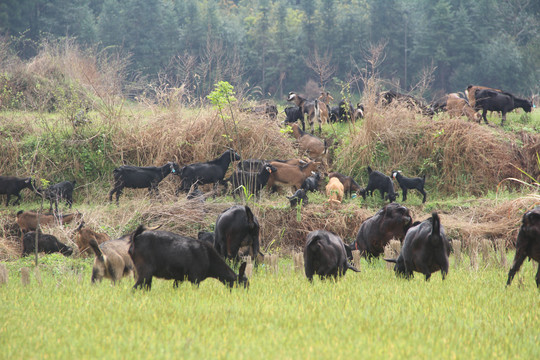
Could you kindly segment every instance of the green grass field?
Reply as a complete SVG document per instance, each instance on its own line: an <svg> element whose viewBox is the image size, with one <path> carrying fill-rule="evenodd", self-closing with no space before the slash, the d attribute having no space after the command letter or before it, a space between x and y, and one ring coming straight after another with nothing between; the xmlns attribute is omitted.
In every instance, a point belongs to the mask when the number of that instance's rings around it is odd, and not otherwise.
<svg viewBox="0 0 540 360"><path fill-rule="evenodd" d="M19 268L32 265L33 257L8 263L10 279L7 285L0 286L0 359L51 358L55 359L120 358L179 358L202 359L231 358L310 359L387 358L536 359L540 357L540 297L534 282L536 263L526 261L511 287L505 288L507 269L494 265L484 266L481 261L479 271L472 270L466 257L457 269L452 258L450 273L444 282L437 272L428 283L418 274L410 281L396 278L381 259L370 266L362 260L362 273L349 272L339 282L315 280L311 285L302 272L293 272L291 260L281 259L278 275L272 273L263 265L253 273L249 290L235 289L231 291L214 279L208 279L197 288L187 283L174 290L171 281L155 280L151 291L133 291L133 279L125 279L115 287L108 280L94 286L90 284L91 260L63 258L60 254L41 257L40 284L32 272L30 285L21 285Z"/></svg>

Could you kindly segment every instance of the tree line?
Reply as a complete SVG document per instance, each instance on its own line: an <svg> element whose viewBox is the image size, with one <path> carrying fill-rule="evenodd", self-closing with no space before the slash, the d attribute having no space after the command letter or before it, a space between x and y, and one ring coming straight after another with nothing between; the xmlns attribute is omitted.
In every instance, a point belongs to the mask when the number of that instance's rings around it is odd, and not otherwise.
<svg viewBox="0 0 540 360"><path fill-rule="evenodd" d="M469 84L479 84L503 89L527 96L540 92L540 2L531 0L161 0L4 0L0 6L0 33L11 37L11 46L24 59L36 54L43 39L73 37L83 46L94 47L96 51L121 53L127 58L130 78L185 86L194 97L205 97L219 80L225 80L257 97L283 98L290 91L304 91L309 80L321 87L342 91L361 92L363 87L362 78L375 74L385 81L386 87L414 93L419 85L429 80L429 90L422 96L431 97L443 92L462 91Z"/></svg>

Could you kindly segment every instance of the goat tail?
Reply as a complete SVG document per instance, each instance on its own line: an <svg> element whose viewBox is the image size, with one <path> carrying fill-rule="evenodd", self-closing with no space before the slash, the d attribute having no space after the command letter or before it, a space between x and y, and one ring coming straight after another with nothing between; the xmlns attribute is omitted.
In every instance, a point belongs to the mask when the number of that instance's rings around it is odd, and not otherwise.
<svg viewBox="0 0 540 360"><path fill-rule="evenodd" d="M441 239L440 234L440 219L437 212L433 212L432 215L432 229L431 238L434 246L440 245L439 244Z"/></svg>
<svg viewBox="0 0 540 360"><path fill-rule="evenodd" d="M246 204L245 209L248 223L250 228L254 228L256 225L254 215L249 207Z"/></svg>
<svg viewBox="0 0 540 360"><path fill-rule="evenodd" d="M95 237L92 237L89 242L90 247L91 247L95 254L97 259L101 261L104 261L103 255L100 249Z"/></svg>
<svg viewBox="0 0 540 360"><path fill-rule="evenodd" d="M316 98L314 101L315 109L315 116L319 124L322 122L320 115L320 109L319 102Z"/></svg>
<svg viewBox="0 0 540 360"><path fill-rule="evenodd" d="M136 237L141 234L148 229L144 225L140 224L135 231L131 234L130 239L130 244L134 245L133 244L134 242Z"/></svg>

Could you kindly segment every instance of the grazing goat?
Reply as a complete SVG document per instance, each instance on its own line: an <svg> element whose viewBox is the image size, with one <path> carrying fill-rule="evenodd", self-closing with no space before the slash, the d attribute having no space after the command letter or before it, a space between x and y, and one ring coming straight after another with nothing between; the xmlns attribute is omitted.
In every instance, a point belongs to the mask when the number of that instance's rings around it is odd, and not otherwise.
<svg viewBox="0 0 540 360"><path fill-rule="evenodd" d="M322 140L313 135L306 133L299 128L297 124L294 124L291 126L293 131L293 135L297 140L298 145L301 153L306 153L309 158L315 160L321 160L324 162L326 161L327 147L326 140Z"/></svg>
<svg viewBox="0 0 540 360"><path fill-rule="evenodd" d="M319 128L319 133L323 132L322 131L319 113L320 109L319 108L319 101L317 100L310 101L293 92L289 92L289 97L288 95L287 101L292 101L301 109L303 114L307 114L309 123L311 128L311 134L315 133L314 132L314 120L317 119Z"/></svg>
<svg viewBox="0 0 540 360"><path fill-rule="evenodd" d="M294 192L302 187L302 185L307 177L317 170L320 164L319 162L311 161L305 165L301 166L296 166L274 161L269 163L277 169L277 171L271 173L267 185L268 188L273 189L270 191L275 192L274 185L288 185L292 186Z"/></svg>
<svg viewBox="0 0 540 360"><path fill-rule="evenodd" d="M343 185L337 177L333 177L332 179L331 177L326 187L326 195L327 195L329 199L328 200L329 203L335 203L340 204L342 201L344 194L344 187Z"/></svg>
<svg viewBox="0 0 540 360"><path fill-rule="evenodd" d="M156 167L152 166L148 167L127 166L122 166L115 168L113 172L114 182L113 188L109 193L109 202L112 202L112 197L115 192L116 194L116 204L119 205L119 198L122 193L124 188L148 188L150 196L154 192L157 196L159 193L158 185L164 178L172 172L174 175L177 171L178 165L173 162L169 162L160 167Z"/></svg>
<svg viewBox="0 0 540 360"><path fill-rule="evenodd" d="M230 149L224 152L221 156L213 160L206 162L190 164L182 167L178 173L182 180L181 187L177 190L189 191L192 186L198 184L204 185L205 184L214 184L214 191L217 189L218 183L222 183L226 172L231 162L240 160L240 157L234 150Z"/></svg>
<svg viewBox="0 0 540 360"><path fill-rule="evenodd" d="M476 122L480 122L482 116L471 107L467 99L463 98L457 93L450 93L441 98L437 101L433 102L431 106L434 112L439 111L445 111L451 116L459 117L462 116L466 116L471 121Z"/></svg>
<svg viewBox="0 0 540 360"><path fill-rule="evenodd" d="M38 232L38 252L43 252L47 254L58 252L66 256L71 256L73 251L72 248L58 241L58 240L55 236ZM35 249L35 244L36 232L32 231L24 234L22 241L23 245L22 257L26 256L34 253Z"/></svg>
<svg viewBox="0 0 540 360"><path fill-rule="evenodd" d="M104 242L99 245L95 238L93 238L89 241L89 245L94 252L95 256L92 272L91 283L100 282L104 277L112 280L113 284L122 279L122 277L131 276L136 277L134 273L135 268L132 260L128 252L130 244L130 235L126 235L121 238Z"/></svg>
<svg viewBox="0 0 540 360"><path fill-rule="evenodd" d="M347 192L350 198L351 196L352 191L357 192L363 191L362 190L362 189L354 179L350 176L346 176L337 172L332 172L328 174L329 179L330 178L338 178L341 183L342 183L344 187L345 196L346 198Z"/></svg>
<svg viewBox="0 0 540 360"><path fill-rule="evenodd" d="M413 223L409 209L396 203L391 203L382 208L374 215L363 222L359 230L355 241L350 247L360 251L363 256L368 259L373 257L377 257L384 252L384 248L393 237L401 241Z"/></svg>
<svg viewBox="0 0 540 360"><path fill-rule="evenodd" d="M519 230L516 243L516 253L511 267L508 274L507 286L510 285L515 275L519 270L522 264L527 257L539 263L535 279L537 287L540 288L540 207L537 207L525 213L522 218L522 223Z"/></svg>
<svg viewBox="0 0 540 360"><path fill-rule="evenodd" d="M305 131L305 126L304 115L301 108L297 106L292 106L294 107L288 107L284 109L285 115L286 115L286 119L281 123L284 124L289 124L296 123L299 119L301 122L302 126L302 130Z"/></svg>
<svg viewBox="0 0 540 360"><path fill-rule="evenodd" d="M0 194L7 194L6 202L6 206L9 206L9 202L12 195L17 196L17 200L12 204L14 205L19 204L21 199L20 191L26 188L33 190L34 186L30 177L26 178L22 178L7 176L0 176Z"/></svg>
<svg viewBox="0 0 540 360"><path fill-rule="evenodd" d="M105 233L98 233L88 228L84 228L85 223L82 220L79 226L75 230L76 236L75 243L77 246L81 255L85 255L89 253L90 241L95 240L99 244L103 243L110 240L110 236Z"/></svg>
<svg viewBox="0 0 540 360"><path fill-rule="evenodd" d="M404 177L401 173L401 171L392 171L392 177L396 179L402 191L402 201L406 201L407 197L407 191L410 189L415 189L419 191L423 196L422 203L425 203L427 194L424 189L425 181L425 174L421 179L420 177L412 178Z"/></svg>
<svg viewBox="0 0 540 360"><path fill-rule="evenodd" d="M532 103L525 99L520 99L509 93L496 91L488 89L483 90L476 90L475 94L476 102L475 109L482 109L482 117L487 125L488 124L487 117L487 111L497 111L502 113L501 122L501 126L504 125L506 118L506 113L520 107L526 112L531 112L532 108Z"/></svg>
<svg viewBox="0 0 540 360"><path fill-rule="evenodd" d="M302 190L303 188L306 192L310 191L314 192L318 190L321 177L319 172L315 172L310 176L305 179L302 185Z"/></svg>
<svg viewBox="0 0 540 360"><path fill-rule="evenodd" d="M432 273L441 270L443 281L448 273L449 266L449 262L448 258L451 250L451 245L446 235L437 213L433 212L432 217L410 228L404 238L401 253L397 259L385 259L386 261L395 263L394 269L397 276L403 276L409 279L413 276L413 271L419 272L425 275L425 280L428 281Z"/></svg>
<svg viewBox="0 0 540 360"><path fill-rule="evenodd" d="M301 204L301 206L306 206L308 203L308 199L306 191L303 189L298 189L291 197L287 197L287 198L290 202L290 207L295 207L299 204Z"/></svg>
<svg viewBox="0 0 540 360"><path fill-rule="evenodd" d="M329 108L328 104L333 100L334 100L332 96L327 92L321 92L319 98L318 97L319 103L318 101L319 109L320 123L324 124L329 121Z"/></svg>
<svg viewBox="0 0 540 360"><path fill-rule="evenodd" d="M241 189L242 185L247 190L249 194L255 194L256 198L260 198L260 190L267 184L269 176L273 172L278 171L275 167L269 164L267 164L257 173L245 171L237 170L226 180L231 183L233 188L232 193L234 199L237 192L242 193Z"/></svg>
<svg viewBox="0 0 540 360"><path fill-rule="evenodd" d="M150 291L153 277L168 279L174 279L174 288L181 282L187 280L194 284L198 284L209 277L215 278L232 289L236 283L246 288L249 283L247 278L244 274L246 266L245 262L241 264L238 276L225 262L211 244L165 231L147 231L141 224L131 236L130 245L128 252L133 262L137 272L137 280L133 288L144 288Z"/></svg>
<svg viewBox="0 0 540 360"><path fill-rule="evenodd" d="M329 122L335 123L339 121L340 121L339 107L338 106L334 106L329 108Z"/></svg>
<svg viewBox="0 0 540 360"><path fill-rule="evenodd" d="M55 211L58 212L58 202L63 199L64 199L71 210L73 202L73 195L74 187L77 181L63 181L53 185L44 190L37 190L42 193L44 198L49 200L50 204L49 212L52 212L53 202L55 205Z"/></svg>
<svg viewBox="0 0 540 360"><path fill-rule="evenodd" d="M349 264L347 260L347 253L343 242L341 238L330 232L323 230L311 231L307 236L307 240L304 249L304 264L306 276L311 283L314 274L318 274L321 280L333 276L335 280L340 276L344 276L348 269L359 272L356 268Z"/></svg>
<svg viewBox="0 0 540 360"><path fill-rule="evenodd" d="M238 260L238 252L241 247L249 246L252 259L255 259L259 253L259 224L257 219L248 206L234 205L221 213L216 220L214 246L220 255L226 258L231 259Z"/></svg>
<svg viewBox="0 0 540 360"><path fill-rule="evenodd" d="M366 195L372 196L374 190L379 190L382 199L388 200L393 203L398 195L394 190L394 185L391 178L378 171L373 171L368 165L367 170L369 175L368 184L365 189L361 190L360 192L364 200L366 199ZM387 196L385 197L384 193L387 193Z"/></svg>
<svg viewBox="0 0 540 360"><path fill-rule="evenodd" d="M60 224L64 224L79 220L83 217L79 212L63 215L58 216L54 215L38 214L34 212L29 211L25 212L21 210L17 213L17 217L16 221L20 228L23 233L30 231L36 231L38 224L38 218L39 220L39 225L48 225L52 224L57 220Z"/></svg>
<svg viewBox="0 0 540 360"><path fill-rule="evenodd" d="M509 94L486 89L487 90L476 90L475 97L476 98L475 109L482 110L482 117L484 120L485 124L488 124L487 117L487 111L496 111L501 112L501 126L504 125L506 118L506 113L514 109L514 98Z"/></svg>

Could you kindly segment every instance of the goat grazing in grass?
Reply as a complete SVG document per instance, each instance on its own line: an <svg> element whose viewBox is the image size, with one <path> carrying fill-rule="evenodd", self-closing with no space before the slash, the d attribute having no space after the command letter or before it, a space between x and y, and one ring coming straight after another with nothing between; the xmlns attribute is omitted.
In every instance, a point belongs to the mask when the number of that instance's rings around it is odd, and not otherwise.
<svg viewBox="0 0 540 360"><path fill-rule="evenodd" d="M159 194L158 185L164 178L172 172L173 174L177 172L178 165L173 162L169 162L160 167L153 167L121 166L114 169L113 173L114 181L113 189L109 193L109 202L112 202L112 197L116 192L116 204L118 205L120 196L122 193L124 188L148 188L150 194L155 193L155 196Z"/></svg>
<svg viewBox="0 0 540 360"><path fill-rule="evenodd" d="M394 190L394 186L391 178L378 171L373 171L368 165L367 170L369 175L368 184L365 189L361 190L360 192L365 201L367 195L372 195L374 190L379 190L382 199L388 200L391 202L395 201L395 200L398 195ZM387 194L385 197L385 192Z"/></svg>
<svg viewBox="0 0 540 360"><path fill-rule="evenodd" d="M328 174L329 179L330 178L334 178L334 177L338 178L341 183L343 184L344 188L344 195L346 196L348 194L350 198L353 191L359 193L362 189L354 179L350 176L346 176L337 172L332 172Z"/></svg>
<svg viewBox="0 0 540 360"><path fill-rule="evenodd" d="M271 173L267 185L267 187L274 191L274 185L289 185L293 187L293 191L300 189L306 178L310 176L312 172L315 172L321 163L312 161L303 166L298 166L286 164L280 162L272 161L270 164L278 170Z"/></svg>
<svg viewBox="0 0 540 360"><path fill-rule="evenodd" d="M332 179L331 177L326 187L326 194L328 197L328 201L329 203L333 203L340 204L342 201L344 194L344 187L343 185L337 177L333 177Z"/></svg>
<svg viewBox="0 0 540 360"><path fill-rule="evenodd" d="M323 230L311 231L307 236L307 240L304 249L304 264L306 276L311 283L314 274L319 275L321 279L332 277L337 278L344 275L348 269L358 272L360 271L348 263L346 246L338 236L330 232Z"/></svg>
<svg viewBox="0 0 540 360"><path fill-rule="evenodd" d="M407 232L403 241L403 246L400 254L397 259L385 259L385 260L396 264L394 268L396 275L411 278L414 271L424 274L426 282L431 277L431 273L440 270L444 281L449 269L449 262L448 258L451 250L451 245L445 234L444 228L441 224L438 214L435 211L430 218L410 228Z"/></svg>
<svg viewBox="0 0 540 360"><path fill-rule="evenodd" d="M134 272L135 268L132 260L128 252L130 244L129 245L130 235L126 235L121 238L104 242L99 245L95 238L93 238L89 241L89 245L94 252L95 256L92 272L91 281L93 283L101 281L104 277L110 279L114 283L127 276L134 276Z"/></svg>
<svg viewBox="0 0 540 360"><path fill-rule="evenodd" d="M302 97L294 92L289 92L288 96L287 101L292 101L301 109L303 114L308 114L308 121L310 125L311 129L311 134L315 133L314 132L314 122L316 118L319 123L319 133L323 132L322 131L319 113L320 112L319 105L319 100L308 100Z"/></svg>
<svg viewBox="0 0 540 360"><path fill-rule="evenodd" d="M95 240L99 244L110 240L109 234L103 233L98 233L88 228L84 227L85 223L83 220L75 230L76 236L75 243L77 246L81 255L90 253L89 249L91 240Z"/></svg>
<svg viewBox="0 0 540 360"><path fill-rule="evenodd" d="M178 286L180 282L187 280L197 285L208 277L215 278L232 289L237 284L247 289L249 283L245 274L246 262L241 264L239 274L235 273L210 243L164 231L148 231L141 224L131 236L128 252L136 268L137 278L134 288L144 288L150 291L153 277L168 279L174 279L174 287Z"/></svg>

